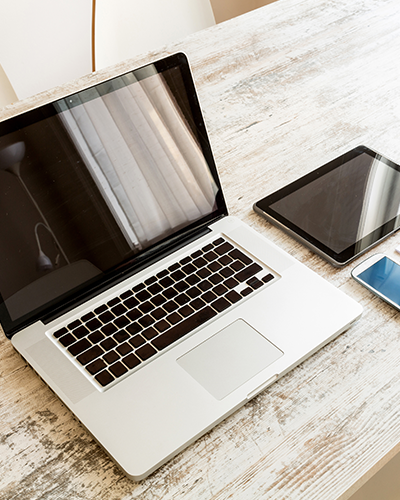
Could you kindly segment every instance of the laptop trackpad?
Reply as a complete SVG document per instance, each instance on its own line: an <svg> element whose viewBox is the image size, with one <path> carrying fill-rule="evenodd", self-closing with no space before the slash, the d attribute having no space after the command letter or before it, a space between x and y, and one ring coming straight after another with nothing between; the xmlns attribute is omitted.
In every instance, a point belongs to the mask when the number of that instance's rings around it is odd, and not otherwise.
<svg viewBox="0 0 400 500"><path fill-rule="evenodd" d="M178 359L178 364L218 400L222 399L283 355L283 352L276 347L247 323L243 320L239 319Z"/></svg>

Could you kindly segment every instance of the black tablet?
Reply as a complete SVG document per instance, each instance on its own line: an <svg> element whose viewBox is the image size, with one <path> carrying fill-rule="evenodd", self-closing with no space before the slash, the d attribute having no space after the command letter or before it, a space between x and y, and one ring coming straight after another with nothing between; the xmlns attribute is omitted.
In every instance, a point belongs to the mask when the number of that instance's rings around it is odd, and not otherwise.
<svg viewBox="0 0 400 500"><path fill-rule="evenodd" d="M306 245L336 266L344 266L398 229L400 225L400 166L364 146L359 146L259 201L253 207L255 211Z"/></svg>

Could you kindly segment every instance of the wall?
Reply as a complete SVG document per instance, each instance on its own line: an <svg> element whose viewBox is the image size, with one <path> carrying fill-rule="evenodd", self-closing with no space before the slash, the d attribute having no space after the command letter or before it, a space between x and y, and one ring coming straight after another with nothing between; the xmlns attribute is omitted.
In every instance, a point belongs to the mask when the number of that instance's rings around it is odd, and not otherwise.
<svg viewBox="0 0 400 500"><path fill-rule="evenodd" d="M211 0L211 4L213 9L215 19L217 23L219 23L247 12L263 6L275 1L277 0Z"/></svg>
<svg viewBox="0 0 400 500"><path fill-rule="evenodd" d="M398 453L379 471L352 496L351 496L349 500L375 500L379 499L386 500L399 500L400 496L400 478L399 474L400 468L400 453Z"/></svg>

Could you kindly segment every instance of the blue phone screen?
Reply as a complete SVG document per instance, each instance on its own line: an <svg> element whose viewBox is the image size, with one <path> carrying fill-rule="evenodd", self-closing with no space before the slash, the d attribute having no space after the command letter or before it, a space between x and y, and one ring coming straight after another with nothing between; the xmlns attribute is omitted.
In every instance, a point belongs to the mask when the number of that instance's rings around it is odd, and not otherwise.
<svg viewBox="0 0 400 500"><path fill-rule="evenodd" d="M395 303L400 306L400 266L390 259L384 256L383 258L361 273L360 273L359 278L386 297Z"/></svg>

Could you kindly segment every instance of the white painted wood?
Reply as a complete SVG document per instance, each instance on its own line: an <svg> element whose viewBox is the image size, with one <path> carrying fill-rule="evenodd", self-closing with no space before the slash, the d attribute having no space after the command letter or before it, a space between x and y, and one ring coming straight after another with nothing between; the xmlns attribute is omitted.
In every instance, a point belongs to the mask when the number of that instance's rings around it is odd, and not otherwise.
<svg viewBox="0 0 400 500"><path fill-rule="evenodd" d="M362 304L365 310L360 322L272 386L140 484L134 484L124 477L89 435L2 337L0 343L0 498L58 498L167 500L200 499L346 500L400 449L400 322L398 313L352 280L349 267L337 270L253 213L251 203L358 144L364 144L400 162L400 64L400 10L398 0L283 0L190 36L159 51L126 62L53 91L49 91L0 112L5 117L145 62L150 58L184 49L191 62L227 200L231 211ZM376 249L393 257L400 238L397 233Z"/></svg>

